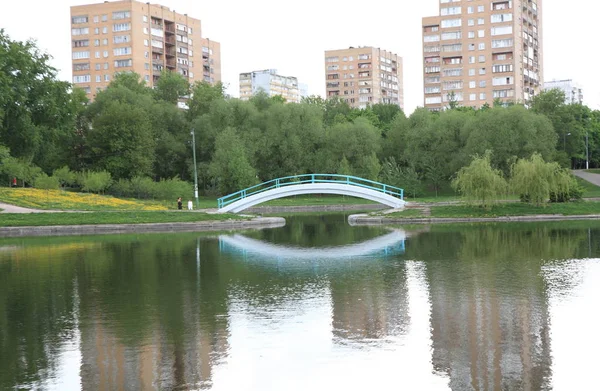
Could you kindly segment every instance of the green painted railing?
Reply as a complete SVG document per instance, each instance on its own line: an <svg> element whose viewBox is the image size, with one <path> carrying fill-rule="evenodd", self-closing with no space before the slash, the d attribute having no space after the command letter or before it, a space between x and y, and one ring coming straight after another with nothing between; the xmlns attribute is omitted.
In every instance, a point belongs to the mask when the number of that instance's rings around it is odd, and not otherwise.
<svg viewBox="0 0 600 391"><path fill-rule="evenodd" d="M324 183L345 184L374 190L403 200L403 189L377 182L353 176L330 174L303 174L305 175L292 176L274 179L233 193L218 199L218 208L220 209L232 203L250 196L273 189L292 185Z"/></svg>

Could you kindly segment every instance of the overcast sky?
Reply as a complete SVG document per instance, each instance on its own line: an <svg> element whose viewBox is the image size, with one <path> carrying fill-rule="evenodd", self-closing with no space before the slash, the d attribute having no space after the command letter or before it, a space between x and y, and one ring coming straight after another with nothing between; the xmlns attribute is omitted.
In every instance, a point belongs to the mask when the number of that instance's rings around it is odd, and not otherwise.
<svg viewBox="0 0 600 391"><path fill-rule="evenodd" d="M221 42L222 52L222 77L231 95L238 96L238 73L275 67L283 75L295 76L308 85L310 94L325 95L324 50L369 45L395 52L404 58L404 89L406 112L410 113L423 103L421 41L421 18L438 14L438 0L395 0L346 1L308 0L301 2L266 0L243 1L234 0L201 1L187 0L161 0L160 3L180 13L185 13L202 21L202 36ZM574 79L583 86L585 103L595 109L600 109L600 81L595 51L600 3L594 0L571 0L567 3L557 0L545 0L543 4L544 32L544 80L561 79ZM59 77L71 81L70 6L101 2L94 0L1 0L0 25L13 39L24 40L30 38L36 39L39 46L54 56L53 65L60 70Z"/></svg>

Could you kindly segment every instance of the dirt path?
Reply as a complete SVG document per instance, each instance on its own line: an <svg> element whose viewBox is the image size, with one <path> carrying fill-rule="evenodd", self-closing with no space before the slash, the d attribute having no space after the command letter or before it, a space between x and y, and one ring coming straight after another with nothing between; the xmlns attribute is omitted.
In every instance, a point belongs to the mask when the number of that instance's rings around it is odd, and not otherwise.
<svg viewBox="0 0 600 391"><path fill-rule="evenodd" d="M595 174L587 172L583 170L573 170L573 174L597 186L600 186L600 174Z"/></svg>

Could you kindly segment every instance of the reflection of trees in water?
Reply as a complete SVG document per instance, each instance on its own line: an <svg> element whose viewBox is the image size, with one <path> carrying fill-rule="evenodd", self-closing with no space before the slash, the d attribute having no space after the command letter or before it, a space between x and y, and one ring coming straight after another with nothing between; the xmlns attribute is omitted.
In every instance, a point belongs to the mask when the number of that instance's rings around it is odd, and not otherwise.
<svg viewBox="0 0 600 391"><path fill-rule="evenodd" d="M514 229L504 226L481 226L473 229L464 229L454 232L424 234L407 242L407 256L425 260L427 276L430 288L433 363L436 370L449 374L451 389L550 389L551 363L547 287L541 271L547 260L572 258L588 235L580 230L572 231L535 226Z"/></svg>

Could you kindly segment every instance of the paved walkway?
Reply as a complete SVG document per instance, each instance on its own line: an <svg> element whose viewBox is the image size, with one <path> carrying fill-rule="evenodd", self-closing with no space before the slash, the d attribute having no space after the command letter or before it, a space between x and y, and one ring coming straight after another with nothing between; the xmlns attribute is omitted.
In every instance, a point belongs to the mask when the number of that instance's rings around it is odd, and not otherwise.
<svg viewBox="0 0 600 391"><path fill-rule="evenodd" d="M600 186L600 174L595 174L587 172L583 170L573 170L573 174L595 185Z"/></svg>
<svg viewBox="0 0 600 391"><path fill-rule="evenodd" d="M53 211L48 211L33 209L25 208L12 205L8 204L0 203L0 209L2 209L1 213L36 213L51 212Z"/></svg>

